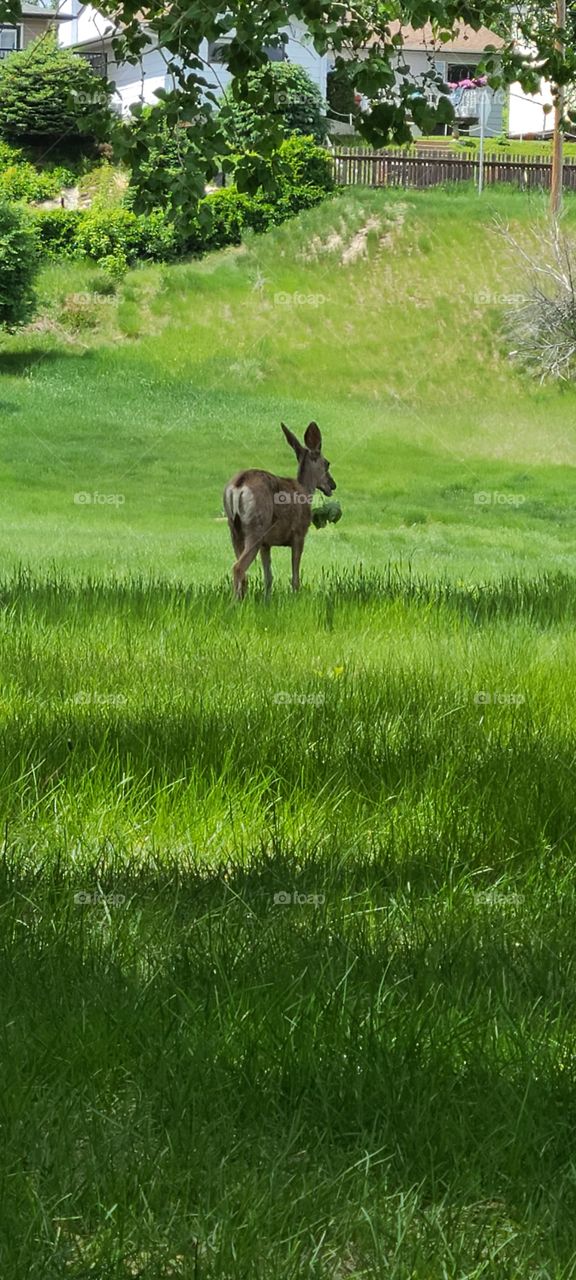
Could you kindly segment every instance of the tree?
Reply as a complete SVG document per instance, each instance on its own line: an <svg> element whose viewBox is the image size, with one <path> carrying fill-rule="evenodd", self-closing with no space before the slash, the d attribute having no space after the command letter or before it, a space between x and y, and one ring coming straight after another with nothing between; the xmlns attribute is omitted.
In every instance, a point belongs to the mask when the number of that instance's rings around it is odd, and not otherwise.
<svg viewBox="0 0 576 1280"><path fill-rule="evenodd" d="M0 327L12 328L26 321L33 312L35 303L34 284L39 265L39 248L36 234L30 215L19 205L0 201Z"/></svg>
<svg viewBox="0 0 576 1280"><path fill-rule="evenodd" d="M560 50L553 0L521 0L516 20L513 6L501 0L479 2L456 0L358 0L359 8L337 0L265 0L247 5L244 0L169 0L98 0L98 8L116 24L113 46L117 61L136 63L151 41L163 50L174 88L160 93L158 105L146 119L136 117L133 126L118 124L114 134L116 150L130 165L141 164L149 149L149 137L157 135L159 118L171 129L186 127L188 140L178 185L192 216L207 178L213 177L232 149L217 118L217 95L208 87L200 51L204 40L220 43L222 61L233 77L232 96L252 107L259 127L252 148L264 158L276 151L284 133L274 99L274 75L267 51L284 45L284 31L294 19L304 22L317 53L333 52L336 72L344 70L369 110L355 109L357 131L374 145L410 141L412 122L427 133L454 118L447 91L431 60L428 72L416 79L402 57L403 36L393 23L432 24L439 50L451 38L456 22L463 21L477 29L484 25L504 38L504 50L486 50L485 65L493 89L518 79L527 92L537 91L542 77L559 87L576 80L576 44L568 38ZM274 166L263 164L261 177L252 155L234 174L238 185L252 191L264 180L274 182ZM0 21L17 21L21 0L0 0ZM517 48L513 27L521 31L528 51ZM156 197L169 180L159 175ZM251 73L262 72L255 90Z"/></svg>
<svg viewBox="0 0 576 1280"><path fill-rule="evenodd" d="M0 63L0 135L7 139L43 137L59 138L91 135L96 130L103 137L110 120L109 99L111 89L101 77L94 75L87 61L70 51L59 47L53 34L49 33L40 37L24 50L12 54Z"/></svg>
<svg viewBox="0 0 576 1280"><path fill-rule="evenodd" d="M249 73L246 81L251 100L239 100L232 91L225 95L220 115L220 120L227 138L232 146L239 148L251 148L258 140L260 132L259 113L254 103L259 100L261 83L270 76L274 89L274 124L278 123L285 137L295 134L313 137L318 144L322 143L326 135L326 124L324 103L320 90L303 68L288 62L271 63L269 71L265 68Z"/></svg>

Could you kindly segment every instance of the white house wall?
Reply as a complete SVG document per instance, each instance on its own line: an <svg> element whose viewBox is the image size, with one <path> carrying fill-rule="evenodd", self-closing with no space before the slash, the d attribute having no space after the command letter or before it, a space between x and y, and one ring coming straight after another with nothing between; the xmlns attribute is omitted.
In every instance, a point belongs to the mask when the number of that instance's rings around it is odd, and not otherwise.
<svg viewBox="0 0 576 1280"><path fill-rule="evenodd" d="M63 45L78 46L88 52L104 51L108 53L108 77L116 86L115 107L124 113L136 102L157 103L156 89L173 87L171 77L167 74L165 62L159 50L151 47L143 52L140 63L135 66L115 63L108 36L112 24L95 8L88 5L79 10L78 0L66 0L66 10L75 14L73 22L63 24L60 38ZM305 69L325 98L326 92L327 58L316 53L303 23L295 21L284 29L288 37L286 52L288 61ZM204 76L209 86L219 95L229 87L232 78L224 65L218 63L206 66ZM199 54L206 62L208 57L208 41L203 41Z"/></svg>
<svg viewBox="0 0 576 1280"><path fill-rule="evenodd" d="M523 92L520 84L512 84L510 93L509 131L512 136L523 136L540 133L552 130L552 112L545 112L544 107L553 105L551 85L542 80L540 94L528 96Z"/></svg>

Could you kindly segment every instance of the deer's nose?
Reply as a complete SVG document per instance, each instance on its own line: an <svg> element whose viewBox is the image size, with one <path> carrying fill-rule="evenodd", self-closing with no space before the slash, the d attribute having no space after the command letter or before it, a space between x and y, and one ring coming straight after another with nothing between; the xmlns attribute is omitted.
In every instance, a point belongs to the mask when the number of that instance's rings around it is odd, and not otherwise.
<svg viewBox="0 0 576 1280"><path fill-rule="evenodd" d="M330 482L332 491L334 491L335 490L337 486L335 481L331 478L330 477Z"/></svg>

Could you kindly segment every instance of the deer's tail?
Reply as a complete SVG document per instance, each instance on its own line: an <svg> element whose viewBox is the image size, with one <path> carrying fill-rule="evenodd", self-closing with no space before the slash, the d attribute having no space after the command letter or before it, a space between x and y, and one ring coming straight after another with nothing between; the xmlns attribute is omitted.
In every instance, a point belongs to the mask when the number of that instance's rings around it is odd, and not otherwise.
<svg viewBox="0 0 576 1280"><path fill-rule="evenodd" d="M230 523L240 535L243 531L244 522L249 518L254 506L254 496L248 485L240 483L230 482L224 492L224 510Z"/></svg>

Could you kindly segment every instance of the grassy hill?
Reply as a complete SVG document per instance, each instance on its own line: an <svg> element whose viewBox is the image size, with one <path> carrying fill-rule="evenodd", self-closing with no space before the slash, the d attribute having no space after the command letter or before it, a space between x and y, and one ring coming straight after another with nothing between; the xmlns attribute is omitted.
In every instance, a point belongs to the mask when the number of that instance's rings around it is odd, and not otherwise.
<svg viewBox="0 0 576 1280"><path fill-rule="evenodd" d="M576 607L573 534L574 392L528 384L508 365L500 335L501 298L519 285L492 221L500 213L525 234L542 205L512 193L490 193L484 204L459 191L416 194L353 192L245 247L195 263L133 271L110 302L94 291L94 270L71 265L45 273L42 318L31 331L3 340L0 682L0 986L3 1002L0 1106L3 1129L1 1275L78 1280L369 1280L569 1280L575 1270L574 1124L576 917L573 678ZM241 608L230 601L228 533L220 515L226 477L245 464L291 469L278 421L300 431L312 416L320 421L345 514L340 524L308 537L301 596L288 594L285 552L276 555L277 593L266 603L255 566L250 597Z"/></svg>
<svg viewBox="0 0 576 1280"><path fill-rule="evenodd" d="M227 572L231 555L219 519L223 483L244 464L290 471L292 460L279 429L281 418L300 431L311 418L320 421L346 516L338 527L314 538L304 563L308 582L326 568L410 561L416 571L472 580L574 567L571 478L576 452L573 393L526 383L507 363L500 334L501 300L518 289L518 271L495 228L496 214L522 229L544 212L541 198L499 191L487 193L484 201L459 190L447 193L351 192L245 246L192 264L132 272L115 300L94 295L95 271L76 266L48 271L43 288L49 304L35 332L3 341L3 426L1 455L5 518L0 544L4 564L42 565L52 558L69 568L124 572L136 569L211 581ZM122 495L115 505L73 504L74 493ZM480 506L474 494L501 495ZM576 218L570 201L566 220Z"/></svg>

